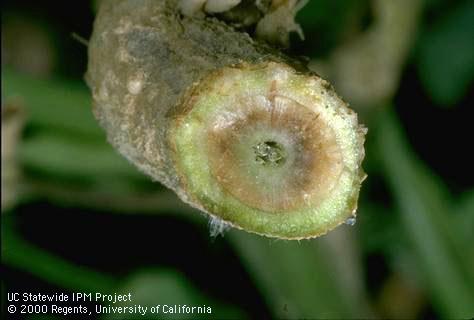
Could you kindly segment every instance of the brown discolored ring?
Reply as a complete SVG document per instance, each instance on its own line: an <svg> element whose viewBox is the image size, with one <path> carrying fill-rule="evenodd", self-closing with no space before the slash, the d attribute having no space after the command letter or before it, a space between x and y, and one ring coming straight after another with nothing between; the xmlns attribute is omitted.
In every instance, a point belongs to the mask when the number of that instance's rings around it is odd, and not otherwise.
<svg viewBox="0 0 474 320"><path fill-rule="evenodd" d="M242 99L240 105L234 106L235 110L226 112L235 113L234 119L223 124L216 119L207 132L210 166L213 175L223 189L241 202L253 208L272 213L285 212L302 208L325 198L338 180L343 168L340 151L333 131L316 113L295 101L285 97L276 95L271 98L269 106L265 107L258 104L257 99L251 100ZM275 133L286 141L275 141L285 147L285 151L291 153L282 166L269 168L261 167L249 154L241 152L247 145L257 131L269 131L268 140L272 140ZM248 145L249 151L254 145ZM226 116L232 119L232 114Z"/></svg>

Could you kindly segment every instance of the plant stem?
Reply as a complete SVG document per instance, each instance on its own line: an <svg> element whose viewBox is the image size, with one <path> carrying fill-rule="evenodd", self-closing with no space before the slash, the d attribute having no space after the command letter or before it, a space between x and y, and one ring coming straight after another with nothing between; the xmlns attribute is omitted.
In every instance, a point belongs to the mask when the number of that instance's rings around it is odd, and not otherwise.
<svg viewBox="0 0 474 320"><path fill-rule="evenodd" d="M103 2L94 25L94 31L89 43L89 63L86 78L92 91L95 116L107 132L108 139L119 152L142 171L176 192L183 201L231 226L270 237L293 239L316 237L329 231L355 215L360 184L365 177L361 167L365 129L358 124L356 115L333 90L329 83L310 72L301 63L215 19L182 16L177 1L121 0Z"/></svg>

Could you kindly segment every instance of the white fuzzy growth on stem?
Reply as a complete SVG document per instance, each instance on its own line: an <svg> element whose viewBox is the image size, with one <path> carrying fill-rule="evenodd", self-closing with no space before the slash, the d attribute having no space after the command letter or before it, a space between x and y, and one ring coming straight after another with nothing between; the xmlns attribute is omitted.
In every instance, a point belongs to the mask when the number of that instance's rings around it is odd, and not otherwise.
<svg viewBox="0 0 474 320"><path fill-rule="evenodd" d="M231 228L231 226L223 220L219 218L212 216L210 216L209 225L210 235L213 239L214 238L218 236L223 236L225 232Z"/></svg>

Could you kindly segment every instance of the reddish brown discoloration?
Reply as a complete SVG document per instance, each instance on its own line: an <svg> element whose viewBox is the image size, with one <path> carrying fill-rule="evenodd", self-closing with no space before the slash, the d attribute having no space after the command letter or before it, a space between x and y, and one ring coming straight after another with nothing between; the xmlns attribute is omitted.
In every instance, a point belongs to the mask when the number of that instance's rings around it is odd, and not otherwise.
<svg viewBox="0 0 474 320"><path fill-rule="evenodd" d="M254 208L274 213L297 209L303 207L307 201L322 200L331 188L331 184L341 172L342 168L340 156L334 135L324 122L319 119L319 115L290 99L270 94L271 100L271 112L248 106L244 118L238 120L226 127L208 130L208 135L211 170L222 188L242 202ZM258 182L272 180L251 176L247 171L248 166L259 166L251 157L239 153L240 143L246 143L246 137L250 136L257 130L269 130L269 140L271 140L271 130L277 130L285 135L288 141L274 141L286 147L286 152L291 152L288 159L289 162L273 170L284 170L284 174L278 173L279 179L271 183L260 184ZM263 167L260 174L273 175L273 171L265 171ZM239 105L241 113L244 107ZM249 150L254 146L248 145Z"/></svg>

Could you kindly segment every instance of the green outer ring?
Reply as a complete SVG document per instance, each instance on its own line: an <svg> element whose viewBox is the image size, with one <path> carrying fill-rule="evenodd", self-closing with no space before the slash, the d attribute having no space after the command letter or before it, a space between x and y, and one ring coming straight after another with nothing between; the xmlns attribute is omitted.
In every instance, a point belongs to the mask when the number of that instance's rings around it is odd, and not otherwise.
<svg viewBox="0 0 474 320"><path fill-rule="evenodd" d="M299 239L313 237L324 234L338 225L354 214L356 208L360 185L364 175L360 166L363 156L363 129L358 125L355 114L334 94L325 81L317 77L298 74L286 65L271 62L256 66L242 66L227 68L202 80L186 100L193 105L186 108L187 113L174 120L170 129L170 141L175 148L174 161L187 194L196 207L202 208L210 214L246 231L272 237L291 239ZM326 199L319 203L286 213L270 213L258 210L245 205L222 190L211 174L200 129L207 119L222 106L232 103L236 93L244 92L250 95L266 95L273 80L278 81L278 94L291 98L319 113L334 131L342 154L344 169L336 185Z"/></svg>

